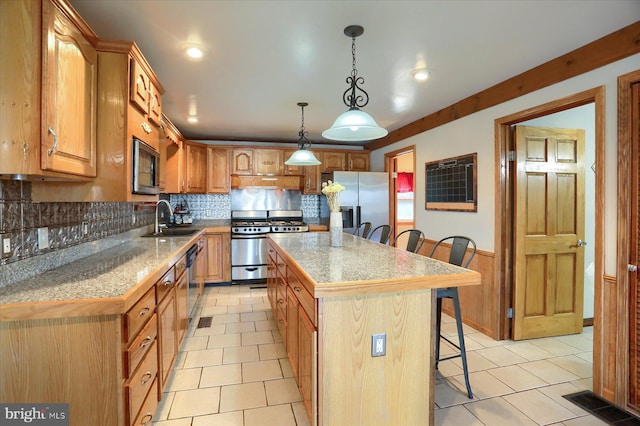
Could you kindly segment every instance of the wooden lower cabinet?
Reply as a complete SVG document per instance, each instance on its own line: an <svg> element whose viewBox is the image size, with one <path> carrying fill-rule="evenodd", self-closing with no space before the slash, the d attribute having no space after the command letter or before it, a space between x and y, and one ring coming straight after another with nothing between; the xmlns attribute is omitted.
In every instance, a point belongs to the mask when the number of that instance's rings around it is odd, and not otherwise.
<svg viewBox="0 0 640 426"><path fill-rule="evenodd" d="M177 326L176 303L176 293L173 288L159 304L157 309L158 321L158 331L159 345L158 350L160 389L164 388L167 382L177 354Z"/></svg>
<svg viewBox="0 0 640 426"><path fill-rule="evenodd" d="M177 327L177 347L180 346L186 334L188 326L188 272L183 272L181 276L176 281L176 305Z"/></svg>
<svg viewBox="0 0 640 426"><path fill-rule="evenodd" d="M317 329L315 325L316 309L316 301L306 288L301 280L286 264L283 257L278 253L274 245L269 242L267 251L269 255L267 271L267 293L280 334L285 344L285 348L307 412L312 424L315 424L317 400Z"/></svg>
<svg viewBox="0 0 640 426"><path fill-rule="evenodd" d="M206 258L206 267L205 271L204 282L210 283L227 282L231 280L230 249L230 232L223 232L221 233L208 233L205 235L206 241L206 246L205 250Z"/></svg>

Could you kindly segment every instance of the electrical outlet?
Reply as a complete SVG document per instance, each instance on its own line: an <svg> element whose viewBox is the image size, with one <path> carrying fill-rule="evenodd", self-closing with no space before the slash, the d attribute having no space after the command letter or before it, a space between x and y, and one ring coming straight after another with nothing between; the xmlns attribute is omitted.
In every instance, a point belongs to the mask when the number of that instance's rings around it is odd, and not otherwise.
<svg viewBox="0 0 640 426"><path fill-rule="evenodd" d="M83 221L82 224L82 232L84 236L88 235L89 231L89 225L88 221Z"/></svg>
<svg viewBox="0 0 640 426"><path fill-rule="evenodd" d="M41 250L49 248L48 229L47 227L37 228L38 249Z"/></svg>
<svg viewBox="0 0 640 426"><path fill-rule="evenodd" d="M136 215L134 214L132 214L132 225L135 225L136 223Z"/></svg>
<svg viewBox="0 0 640 426"><path fill-rule="evenodd" d="M371 353L372 357L377 357L386 355L386 333L377 333L372 335L372 346Z"/></svg>
<svg viewBox="0 0 640 426"><path fill-rule="evenodd" d="M3 244L3 248L2 252L3 254L7 254L11 252L11 239L9 238L3 238L2 240Z"/></svg>

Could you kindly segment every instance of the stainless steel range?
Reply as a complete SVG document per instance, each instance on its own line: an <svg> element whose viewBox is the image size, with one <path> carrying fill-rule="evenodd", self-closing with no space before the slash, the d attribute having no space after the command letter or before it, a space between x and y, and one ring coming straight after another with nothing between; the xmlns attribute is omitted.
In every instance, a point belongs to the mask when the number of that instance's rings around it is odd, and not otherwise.
<svg viewBox="0 0 640 426"><path fill-rule="evenodd" d="M231 251L232 283L266 282L267 274L267 264L268 260L266 238L268 233L308 232L308 225L303 221L302 210L276 210L270 211L248 210L231 211Z"/></svg>

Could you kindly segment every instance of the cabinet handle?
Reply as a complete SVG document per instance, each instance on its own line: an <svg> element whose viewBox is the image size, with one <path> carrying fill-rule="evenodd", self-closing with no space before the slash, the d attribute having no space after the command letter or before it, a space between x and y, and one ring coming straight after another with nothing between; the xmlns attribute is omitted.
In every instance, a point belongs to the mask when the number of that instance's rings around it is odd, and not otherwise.
<svg viewBox="0 0 640 426"><path fill-rule="evenodd" d="M146 347L150 345L152 340L151 336L147 336L140 345L140 348L142 348Z"/></svg>
<svg viewBox="0 0 640 426"><path fill-rule="evenodd" d="M297 292L300 292L301 290L301 288L296 286L292 288L294 289L293 290Z"/></svg>
<svg viewBox="0 0 640 426"><path fill-rule="evenodd" d="M167 280L163 282L163 285L167 286L167 287L172 285L173 283L173 281L169 280Z"/></svg>
<svg viewBox="0 0 640 426"><path fill-rule="evenodd" d="M151 371L146 371L148 372L145 372L142 379L141 380L141 385L143 385L150 381L152 377L152 375Z"/></svg>
<svg viewBox="0 0 640 426"><path fill-rule="evenodd" d="M284 300L283 299L279 299L278 302L279 304L283 304L284 302Z"/></svg>
<svg viewBox="0 0 640 426"><path fill-rule="evenodd" d="M283 319L279 319L279 323L283 324L284 322L284 320Z"/></svg>
<svg viewBox="0 0 640 426"><path fill-rule="evenodd" d="M51 156L56 150L57 152L58 146L57 148L58 143L57 136L53 129L50 126L48 129L48 133L52 134L53 136L53 140L54 140L52 148L51 148L47 151L49 156Z"/></svg>
<svg viewBox="0 0 640 426"><path fill-rule="evenodd" d="M150 307L147 306L139 312L139 316L143 316L147 314L150 310Z"/></svg>
<svg viewBox="0 0 640 426"><path fill-rule="evenodd" d="M153 416L151 412L147 412L143 418L142 417L141 422L142 426L146 426L151 425L153 417Z"/></svg>

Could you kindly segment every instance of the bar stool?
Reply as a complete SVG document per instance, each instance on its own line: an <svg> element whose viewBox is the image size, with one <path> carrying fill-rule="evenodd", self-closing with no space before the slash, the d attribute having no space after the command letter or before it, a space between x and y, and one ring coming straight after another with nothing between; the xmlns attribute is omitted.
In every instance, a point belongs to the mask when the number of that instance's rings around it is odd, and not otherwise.
<svg viewBox="0 0 640 426"><path fill-rule="evenodd" d="M371 230L372 224L371 222L363 222L354 230L353 235L358 236L359 236L366 239L369 234Z"/></svg>
<svg viewBox="0 0 640 426"><path fill-rule="evenodd" d="M377 240L373 237L379 232L379 237L378 242L385 244L389 241L392 231L392 226L385 224L385 225L381 225L372 230L370 234L368 239L375 241Z"/></svg>
<svg viewBox="0 0 640 426"><path fill-rule="evenodd" d="M468 395L471 400L473 397L469 381L468 369L460 308L457 286L447 288L438 288L436 291L437 310L436 315L436 340L435 361L437 370L439 362L459 357L462 359L463 371ZM466 268L469 264L474 256L476 251L476 244L472 239L462 236L451 236L442 239L435 244L429 257L433 256L440 244L452 239L449 263ZM458 343L457 345L446 337L441 335L442 298L450 298L453 302L458 335ZM442 338L461 352L457 354L441 358L440 355L440 339ZM469 244L471 247L471 252L467 260L463 263Z"/></svg>
<svg viewBox="0 0 640 426"><path fill-rule="evenodd" d="M421 230L415 229L408 229L398 234L394 240L391 245L397 248L397 243L403 236L407 236L407 244L405 250L415 253L418 253L424 242L425 236Z"/></svg>

